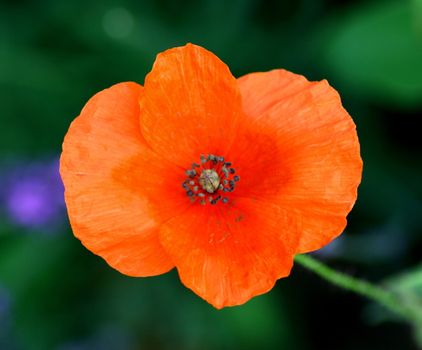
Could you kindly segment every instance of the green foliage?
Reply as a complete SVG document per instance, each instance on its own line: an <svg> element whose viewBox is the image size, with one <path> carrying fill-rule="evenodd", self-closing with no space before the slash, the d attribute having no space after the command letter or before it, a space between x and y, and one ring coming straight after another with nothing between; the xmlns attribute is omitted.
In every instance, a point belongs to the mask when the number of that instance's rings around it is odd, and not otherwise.
<svg viewBox="0 0 422 350"><path fill-rule="evenodd" d="M325 28L322 47L324 51L324 61L326 68L330 70L356 94L365 98L407 106L420 105L422 98L422 41L421 10L416 1L414 5L409 1L385 1L374 4L367 4L356 8L345 15L339 15Z"/></svg>
<svg viewBox="0 0 422 350"><path fill-rule="evenodd" d="M413 325L415 332L415 336L420 346L422 347L422 265L419 265L410 271L399 274L399 275L389 279L386 283L387 286L398 295L402 303L408 307L414 310L415 314L419 315L419 319L415 320Z"/></svg>

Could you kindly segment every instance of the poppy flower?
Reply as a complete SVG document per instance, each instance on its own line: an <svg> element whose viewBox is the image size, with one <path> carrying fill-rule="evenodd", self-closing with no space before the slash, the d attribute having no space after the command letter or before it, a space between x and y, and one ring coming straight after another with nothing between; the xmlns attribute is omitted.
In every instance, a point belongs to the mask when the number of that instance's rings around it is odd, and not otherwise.
<svg viewBox="0 0 422 350"><path fill-rule="evenodd" d="M112 267L129 276L150 276L162 274L176 267L183 284L217 308L241 304L255 296L269 291L278 279L289 275L295 254L308 252L321 248L341 233L346 225L346 216L355 202L362 169L355 124L342 106L339 95L326 81L310 82L304 77L281 69L234 78L227 66L212 53L196 45L188 44L159 54L143 86L132 82L120 83L98 93L90 99L78 117L73 121L65 138L61 160L61 173L65 187L65 198L74 235L91 251L105 259Z"/></svg>

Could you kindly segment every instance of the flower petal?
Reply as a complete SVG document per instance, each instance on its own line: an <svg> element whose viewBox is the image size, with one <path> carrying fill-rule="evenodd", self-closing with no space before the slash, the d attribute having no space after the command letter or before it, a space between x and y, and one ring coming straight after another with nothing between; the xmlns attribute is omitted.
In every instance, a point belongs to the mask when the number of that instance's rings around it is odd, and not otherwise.
<svg viewBox="0 0 422 350"><path fill-rule="evenodd" d="M263 197L270 199L296 216L297 226L302 227L302 235L297 252L302 253L318 249L328 243L342 232L346 224L346 216L352 208L357 196L357 188L361 180L362 164L355 124L342 106L339 95L326 81L310 82L303 77L283 70L276 70L271 72L250 74L238 79L245 111L250 120L249 128L264 134L273 143L269 152L263 147L247 148L248 140L244 138L249 132L239 132L240 138L235 141L238 153L243 153L242 149L248 149L249 155L263 159L261 168L255 170L268 175L264 181L248 187L244 195Z"/></svg>
<svg viewBox="0 0 422 350"><path fill-rule="evenodd" d="M139 128L139 100L143 87L134 83L120 83L100 92L90 99L78 118L73 121L63 143L63 152L61 158L61 174L66 189L65 197L73 232L90 251L101 256L113 267L125 274L133 276L145 276L161 274L171 269L174 265L159 243L157 219L149 206L147 187L149 182L144 179L154 178L160 170L147 164L161 164L154 153L146 146Z"/></svg>
<svg viewBox="0 0 422 350"><path fill-rule="evenodd" d="M200 296L217 308L242 304L254 296L265 293L272 288L277 279L287 276L290 272L299 237L283 230L280 226L292 230L294 226L287 213L275 206L265 206L261 203L253 200L239 198L225 205L207 206L193 206L185 213L169 221L162 227L160 236L162 244L176 265L182 282ZM290 237L296 237L296 242L291 241Z"/></svg>
<svg viewBox="0 0 422 350"><path fill-rule="evenodd" d="M148 144L160 155L182 166L186 166L199 159L200 154L205 153L224 154L229 147L236 133L238 119L242 115L240 94L238 88L236 79L232 76L227 66L212 53L198 46L190 44L183 47L174 48L161 53L157 57L152 70L145 79L145 97L141 103L142 114L141 119L141 130Z"/></svg>

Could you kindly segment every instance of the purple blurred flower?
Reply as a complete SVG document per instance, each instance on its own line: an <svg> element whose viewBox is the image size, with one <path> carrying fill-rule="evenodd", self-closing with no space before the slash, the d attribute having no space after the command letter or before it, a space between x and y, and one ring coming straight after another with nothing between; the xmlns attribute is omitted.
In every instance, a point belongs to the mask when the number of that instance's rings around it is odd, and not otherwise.
<svg viewBox="0 0 422 350"><path fill-rule="evenodd" d="M5 185L1 196L3 209L11 221L17 225L29 228L53 228L63 221L65 205L63 197L64 189L59 173L59 159L52 159L29 163L30 164L21 162L12 166L6 167L2 181Z"/></svg>

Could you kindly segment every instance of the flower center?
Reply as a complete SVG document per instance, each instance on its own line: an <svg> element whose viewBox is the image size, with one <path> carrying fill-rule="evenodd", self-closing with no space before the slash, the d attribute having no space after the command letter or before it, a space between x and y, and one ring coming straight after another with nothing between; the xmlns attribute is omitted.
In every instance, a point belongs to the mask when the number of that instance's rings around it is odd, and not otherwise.
<svg viewBox="0 0 422 350"><path fill-rule="evenodd" d="M203 189L209 193L213 193L218 189L220 182L220 178L217 173L214 169L206 169L204 170L203 170L200 176L198 181L202 188Z"/></svg>
<svg viewBox="0 0 422 350"><path fill-rule="evenodd" d="M192 202L198 201L203 205L209 203L213 205L220 201L225 204L229 202L229 198L224 195L226 195L234 190L236 184L240 179L235 170L230 162L226 162L223 157L210 154L206 157L201 155L200 160L200 164L193 163L191 169L186 170L186 174L188 177L182 184L182 186L185 190L187 195Z"/></svg>

